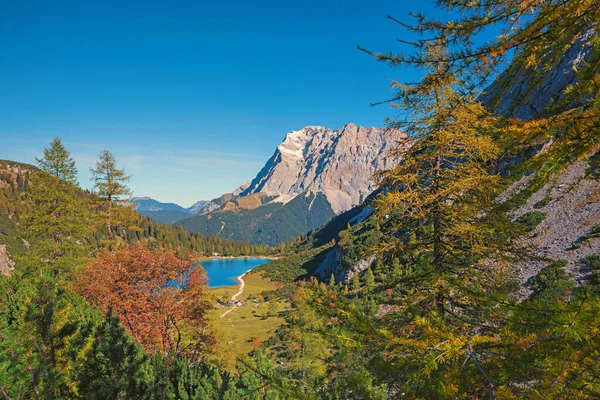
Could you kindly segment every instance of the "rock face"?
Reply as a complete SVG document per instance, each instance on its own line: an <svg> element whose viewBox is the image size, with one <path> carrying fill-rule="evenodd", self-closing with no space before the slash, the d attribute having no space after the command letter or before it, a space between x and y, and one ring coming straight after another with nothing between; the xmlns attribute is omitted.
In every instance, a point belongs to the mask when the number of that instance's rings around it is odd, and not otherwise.
<svg viewBox="0 0 600 400"><path fill-rule="evenodd" d="M535 249L535 253L550 260L564 260L568 262L566 269L579 279L584 273L581 260L587 256L600 253L600 242L596 239L583 242L580 248L572 247L600 223L599 181L588 174L591 165L584 161L577 161L552 179L541 189L532 195L525 204L513 211L514 219L524 214L536 211L544 213L545 218L531 233L522 239L523 243ZM593 48L591 40L597 33L597 27L590 27L581 36L576 38L565 51L556 57L549 52L545 58L553 60L546 63L542 62L539 70L524 67L518 64L512 65L495 80L480 99L488 108L498 115L527 120L547 116L548 106L562 99L566 88L577 82L576 71L592 56ZM549 141L525 148L523 153L506 163L505 167L519 164L547 150L551 150L553 142ZM540 261L520 264L519 273L521 281L525 282L549 263ZM513 185L502 197L506 199L528 186L534 175L527 175ZM581 98L578 103L567 105L567 108L581 105L586 99ZM544 206L543 199L549 199Z"/></svg>
<svg viewBox="0 0 600 400"><path fill-rule="evenodd" d="M589 240L581 241L582 238L600 224L600 182L589 176L589 163L582 161L578 161L570 166L562 173L537 192L522 206L517 209L513 214L515 218L526 213L537 211L544 213L544 220L528 235L522 239L524 244L536 249L536 254L551 260L564 260L569 261L565 268L578 278L585 274L582 268L581 260L587 256L600 254L600 238L593 238ZM549 263L546 262L531 262L520 265L520 279L524 282ZM528 176L513 185L518 190L527 186ZM580 247L572 246L581 242ZM546 204L542 201L549 198Z"/></svg>
<svg viewBox="0 0 600 400"><path fill-rule="evenodd" d="M14 264L10 258L5 244L0 244L0 274L6 275L10 273L14 268Z"/></svg>
<svg viewBox="0 0 600 400"><path fill-rule="evenodd" d="M595 27L590 27L586 32L575 40L565 52L556 57L549 53L536 69L517 64L513 64L504 72L488 87L480 98L481 102L492 109L498 115L518 118L522 120L527 120L544 115L546 107L554 101L561 99L564 91L567 87L576 81L576 70L581 66L583 62L589 59L592 53L591 39L597 34Z"/></svg>
<svg viewBox="0 0 600 400"><path fill-rule="evenodd" d="M385 155L394 147L398 141L407 137L402 131L359 127L353 124L348 124L337 131L318 126L310 126L288 133L282 144L278 146L274 154L252 182L240 195L244 196L260 193L275 197L274 202L285 202L302 193L324 193L336 213L340 213L360 203L376 188L372 177L375 172L392 167L395 161Z"/></svg>

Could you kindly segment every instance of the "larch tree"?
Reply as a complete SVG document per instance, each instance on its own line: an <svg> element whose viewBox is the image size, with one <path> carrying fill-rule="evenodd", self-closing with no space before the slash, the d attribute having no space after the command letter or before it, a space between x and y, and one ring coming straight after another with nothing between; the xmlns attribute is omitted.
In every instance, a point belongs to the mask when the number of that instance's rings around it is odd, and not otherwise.
<svg viewBox="0 0 600 400"><path fill-rule="evenodd" d="M534 166L546 175L559 172L571 163L595 153L600 145L600 105L597 98L600 93L600 37L598 33L600 17L600 3L595 0L514 0L498 1L436 0L436 5L455 18L443 20L417 13L412 15L414 21L409 23L388 17L419 38L415 40L398 39L411 50L404 52L373 52L359 46L360 49L391 65L428 70L428 79L423 79L413 85L413 90L428 90L450 76L455 80L458 94L453 102L466 102L483 94L495 77L502 90L487 97L486 106L493 111L499 110L507 118L501 137L518 148L512 150L518 152L524 147L541 142L553 142L552 146L542 155L533 160L526 168ZM564 74L573 73L573 77L559 93L525 122L513 117L511 112L516 106L529 104L533 93L543 96L545 91L542 87L552 69ZM513 83L515 78L526 77L528 84L521 87L524 91L508 105L504 101L506 96L511 96L510 90L504 90ZM431 50L442 45L446 51L441 55ZM576 62L567 58L573 51L578 52ZM403 121L393 121L392 125L401 126ZM497 76L504 69L504 74Z"/></svg>
<svg viewBox="0 0 600 400"><path fill-rule="evenodd" d="M465 269L475 265L482 260L503 258L510 248L504 240L497 241L495 231L508 223L496 210L495 200L502 186L500 176L490 172L500 150L491 136L494 120L475 99L464 98L458 102L459 94L455 88L456 81L450 77L443 81L437 74L438 66L432 66L433 74L424 78L438 83L420 87L398 86L398 107L411 114L404 126L412 142L412 147L398 146L392 153L403 160L398 166L379 174L386 192L374 203L380 216L393 216L383 228L390 232L390 240L380 243L382 250L396 249L396 254L403 257L408 264L427 265L426 269L437 277L447 274L464 279L471 278ZM448 294L444 284L437 278L437 294L431 299L443 313L448 309Z"/></svg>
<svg viewBox="0 0 600 400"><path fill-rule="evenodd" d="M415 84L393 83L397 93L391 101L404 114L402 119L390 121L390 126L407 129L414 143L410 150L398 149L395 154L404 158L399 166L380 175L385 193L376 201L376 210L384 217L388 240L381 244L381 256L402 259L402 268L392 282L383 283L393 288L393 306L401 312L366 321L359 313L353 313L351 304L336 310L326 306L319 309L327 317L337 314L339 325L347 328L338 344L355 343L381 356L370 360L371 370L378 371L379 385L390 384L391 393L404 393L413 398L515 398L533 396L596 396L599 388L593 377L598 368L598 351L592 348L598 341L596 300L578 299L541 314L538 306L520 304L510 298L510 284L515 253L509 239L519 233L502 213L495 201L503 187L494 164L504 149L501 145L517 143L524 147L538 140L555 142L543 159L564 166L597 150L599 139L600 40L595 32L600 20L600 3L592 0L516 0L498 1L438 0L435 4L458 17L450 21L440 21L416 13L414 25L394 20L418 35L417 41L399 41L414 47L415 53L369 53L394 66L415 67L424 71L424 78ZM513 74L525 69L542 79L545 72L563 63L565 53L583 40L589 40L591 54L581 65L574 80L557 99L528 122L493 117L476 100L501 67L511 60Z"/></svg>
<svg viewBox="0 0 600 400"><path fill-rule="evenodd" d="M101 152L95 168L91 168L92 178L91 178L94 183L94 187L97 193L100 197L109 201L118 201L128 199L130 195L130 191L128 184L130 177L126 174L124 169L118 169L115 156L108 149Z"/></svg>
<svg viewBox="0 0 600 400"><path fill-rule="evenodd" d="M131 207L127 206L116 207L115 203L128 200L131 193L128 183L130 178L123 169L118 168L115 156L109 150L105 150L101 152L95 167L90 169L95 191L102 201L99 210L99 214L105 225L108 241L114 240L114 228L120 226L126 226L132 217Z"/></svg>
<svg viewBox="0 0 600 400"><path fill-rule="evenodd" d="M37 166L43 171L61 181L77 184L77 169L74 161L70 154L63 145L60 139L57 137L50 142L50 147L45 148L43 152L44 156L40 159L36 158Z"/></svg>

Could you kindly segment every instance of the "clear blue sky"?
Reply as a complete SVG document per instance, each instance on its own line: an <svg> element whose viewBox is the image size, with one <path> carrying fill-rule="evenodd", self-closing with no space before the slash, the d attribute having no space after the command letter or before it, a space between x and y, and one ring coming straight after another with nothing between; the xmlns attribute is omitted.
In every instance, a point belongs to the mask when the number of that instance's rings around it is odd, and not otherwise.
<svg viewBox="0 0 600 400"><path fill-rule="evenodd" d="M411 11L432 11L429 2L375 0L367 1L143 1L0 1L0 158L32 163L52 137L61 137L79 165L81 187L90 187L88 170L101 149L110 149L133 178L131 182L135 195L147 195L162 201L189 205L196 200L214 198L252 179L288 131L308 125L323 125L336 129L349 122L369 126L382 126L384 117L395 116L388 106L371 107L369 103L390 98L389 78L411 79L411 71L389 68L355 49L358 44L377 50L400 50L396 39L406 33L386 17L387 13L403 19Z"/></svg>

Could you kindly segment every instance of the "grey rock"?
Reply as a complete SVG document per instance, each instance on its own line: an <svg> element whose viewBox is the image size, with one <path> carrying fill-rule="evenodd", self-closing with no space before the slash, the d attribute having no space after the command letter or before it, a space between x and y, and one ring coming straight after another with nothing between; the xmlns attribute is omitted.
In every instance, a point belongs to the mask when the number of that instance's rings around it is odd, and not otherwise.
<svg viewBox="0 0 600 400"><path fill-rule="evenodd" d="M583 275L581 260L587 256L600 253L600 239L593 239L584 242L581 248L572 249L572 244L600 223L600 182L586 176L588 163L584 161L579 161L570 166L554 180L552 180L530 198L527 203L515 211L513 215L515 219L524 214L537 210L545 213L546 217L531 233L522 239L522 244L534 249L535 253L545 258L553 260L568 260L566 269L579 280ZM548 264L547 262L530 262L520 265L520 278L523 283ZM543 200L547 195L553 199L543 207L537 209L533 206Z"/></svg>
<svg viewBox="0 0 600 400"><path fill-rule="evenodd" d="M204 200L201 200L196 202L186 210L188 212L193 215L198 215L205 207L209 202Z"/></svg>
<svg viewBox="0 0 600 400"><path fill-rule="evenodd" d="M5 275L9 274L13 269L14 271L14 263L10 258L9 254L7 250L6 245L2 244L0 244L0 274Z"/></svg>
<svg viewBox="0 0 600 400"><path fill-rule="evenodd" d="M518 118L522 120L527 120L544 115L545 108L554 101L561 99L564 91L568 86L576 82L576 75L575 70L586 60L591 56L592 52L591 38L596 35L595 27L591 27L578 37L573 43L563 54L555 58L548 54L537 69L513 64L494 81L484 92L480 99L483 104L489 107L498 115ZM554 60L552 65L548 65L550 57Z"/></svg>

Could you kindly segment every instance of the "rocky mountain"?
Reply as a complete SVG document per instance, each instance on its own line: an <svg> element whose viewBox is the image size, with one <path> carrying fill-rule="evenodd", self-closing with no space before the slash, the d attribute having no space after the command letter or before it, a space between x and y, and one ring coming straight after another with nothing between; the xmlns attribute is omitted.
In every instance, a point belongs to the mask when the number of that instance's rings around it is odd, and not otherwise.
<svg viewBox="0 0 600 400"><path fill-rule="evenodd" d="M206 204L201 215L182 220L177 223L188 230L272 245L292 239L303 233L319 228L328 220L362 202L377 187L372 175L378 171L392 167L396 161L386 155L398 142L408 137L402 131L360 127L350 123L337 131L320 126L308 126L300 130L289 132L262 169L251 182Z"/></svg>
<svg viewBox="0 0 600 400"><path fill-rule="evenodd" d="M197 215L201 213L205 207L209 202L204 200L200 200L195 203L186 210L189 213L193 215Z"/></svg>
<svg viewBox="0 0 600 400"><path fill-rule="evenodd" d="M136 207L136 211L142 215L150 217L159 222L170 224L194 215L197 215L202 212L204 208L209 202L201 200L195 203L190 207L186 208L174 203L164 203L146 196L144 197L133 197L131 200Z"/></svg>
<svg viewBox="0 0 600 400"><path fill-rule="evenodd" d="M406 137L403 133L375 128L366 128L349 124L336 131L319 126L309 126L297 131L293 131L287 134L284 140L264 167L240 196L246 196L259 193L269 196L275 196L274 202L286 202L300 194L308 192L325 194L334 212L338 214L361 202L374 190L375 186L372 177L375 172L391 167L395 161L385 156L398 140Z"/></svg>

